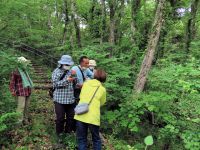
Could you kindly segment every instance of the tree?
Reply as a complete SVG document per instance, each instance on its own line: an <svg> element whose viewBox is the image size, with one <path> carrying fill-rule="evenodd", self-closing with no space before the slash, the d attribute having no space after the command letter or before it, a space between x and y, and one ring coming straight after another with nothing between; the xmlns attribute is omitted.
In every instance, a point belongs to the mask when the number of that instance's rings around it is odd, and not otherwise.
<svg viewBox="0 0 200 150"><path fill-rule="evenodd" d="M116 22L115 37L115 43L120 44L121 39L123 35L121 34L123 33L121 28L122 18L124 16L125 2L124 0L120 0L117 5L118 5L116 11L117 9L116 14Z"/></svg>
<svg viewBox="0 0 200 150"><path fill-rule="evenodd" d="M150 34L148 43L147 47L147 51L144 57L141 67L140 71L136 80L135 87L134 85L134 90L139 93L144 90L144 86L146 82L149 71L151 67L154 56L155 50L158 43L159 38L160 34L160 33L164 19L163 18L163 12L165 5L165 0L159 0L158 6L157 7L155 16L154 21L152 28L151 34Z"/></svg>
<svg viewBox="0 0 200 150"><path fill-rule="evenodd" d="M117 1L115 0L109 0L108 4L109 2L110 16L110 28L109 41L111 45L114 45L115 43L115 28L116 30L115 24L116 26L115 21L116 21L115 18Z"/></svg>
<svg viewBox="0 0 200 150"><path fill-rule="evenodd" d="M81 40L81 35L80 26L80 22L79 17L76 12L76 2L77 1L73 0L71 2L71 10L72 12L71 19L74 23L74 26L76 34L76 39L77 45L80 49L82 47Z"/></svg>
<svg viewBox="0 0 200 150"><path fill-rule="evenodd" d="M140 7L141 1L142 0L132 0L131 3L131 32L132 32L131 36L132 34L131 39L133 44L136 44L136 39L135 35L136 31L136 17Z"/></svg>
<svg viewBox="0 0 200 150"><path fill-rule="evenodd" d="M97 1L96 0L92 0L91 5L91 7L89 11L89 17L88 21L90 33L92 36L92 38L95 38L96 37L95 30L95 23L96 19L95 18L96 14L96 10L95 12L97 5Z"/></svg>
<svg viewBox="0 0 200 150"><path fill-rule="evenodd" d="M67 0L62 1L64 2L63 10L65 11L63 11L64 15L64 28L63 35L62 44L64 45L66 40L67 30L67 26L69 22L68 6Z"/></svg>
<svg viewBox="0 0 200 150"><path fill-rule="evenodd" d="M196 30L196 25L195 27L196 19L196 15L199 7L197 6L199 6L199 2L200 0L193 0L192 4L191 5L191 12L187 23L186 30L186 51L188 52L189 50L191 41L194 39Z"/></svg>
<svg viewBox="0 0 200 150"><path fill-rule="evenodd" d="M101 44L105 41L105 37L106 25L106 13L105 0L101 0L101 18L100 33L100 44Z"/></svg>

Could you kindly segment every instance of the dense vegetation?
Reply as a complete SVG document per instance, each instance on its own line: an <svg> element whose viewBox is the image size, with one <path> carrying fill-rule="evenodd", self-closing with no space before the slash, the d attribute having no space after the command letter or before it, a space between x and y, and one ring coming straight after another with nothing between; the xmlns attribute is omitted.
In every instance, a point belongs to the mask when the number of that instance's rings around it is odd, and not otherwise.
<svg viewBox="0 0 200 150"><path fill-rule="evenodd" d="M89 0L50 0L46 1L40 0L0 0L0 71L0 134L3 135L0 139L0 146L12 149L12 144L16 145L17 141L12 141L13 136L18 136L11 134L16 129L17 114L15 111L16 104L14 98L10 95L8 87L10 72L19 65L15 59L22 53L30 59L35 58L40 65L53 69L56 65L50 66L50 63L55 62L63 54L70 54L76 62L81 55L85 55L97 61L98 67L105 69L108 74L108 79L105 85L107 89L107 104L102 111L102 130L109 142L108 150L110 145L115 149L145 149L144 138L151 134L154 141L154 145L146 147L149 149L169 149L176 150L181 149L200 150L200 51L200 4L199 0ZM25 53L25 49L40 50L42 57L29 53ZM53 58L44 58L43 53L53 56ZM26 148L26 143L21 145ZM139 80L143 77L147 78L143 80Z"/></svg>

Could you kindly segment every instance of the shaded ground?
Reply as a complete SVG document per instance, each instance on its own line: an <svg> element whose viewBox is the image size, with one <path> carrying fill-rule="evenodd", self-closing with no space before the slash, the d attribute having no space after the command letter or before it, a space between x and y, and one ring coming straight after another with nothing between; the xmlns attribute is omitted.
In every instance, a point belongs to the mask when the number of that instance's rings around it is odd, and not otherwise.
<svg viewBox="0 0 200 150"><path fill-rule="evenodd" d="M17 150L18 149L40 149L44 150L48 149L74 149L75 147L75 135L73 134L69 136L63 137L63 142L64 140L65 147L57 142L58 141L55 132L55 122L54 124L55 117L53 103L51 99L47 97L47 91L43 91L35 90L32 95L31 97L31 101L29 109L30 118L30 122L26 125L22 126L15 131L12 132L11 135L13 137L12 141L13 143L17 143L17 145L13 144L13 150L15 146ZM60 147L62 146L63 148Z"/></svg>

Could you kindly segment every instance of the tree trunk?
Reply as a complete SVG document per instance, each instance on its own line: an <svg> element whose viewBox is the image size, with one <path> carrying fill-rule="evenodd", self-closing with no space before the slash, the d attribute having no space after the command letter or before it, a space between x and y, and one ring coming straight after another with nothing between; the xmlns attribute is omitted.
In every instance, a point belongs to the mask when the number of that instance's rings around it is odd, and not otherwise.
<svg viewBox="0 0 200 150"><path fill-rule="evenodd" d="M68 14L69 16L68 11L68 5L67 0L64 0L64 15L65 13L64 27L63 35L62 44L64 45L66 41L67 32L67 28L69 21L69 19Z"/></svg>
<svg viewBox="0 0 200 150"><path fill-rule="evenodd" d="M121 20L124 15L125 1L124 0L120 0L120 5L118 9L117 8L118 12L117 14L118 14L116 18L116 29L115 34L116 32L115 39L115 43L118 43L119 44L121 40L122 36L122 30L120 28L121 24Z"/></svg>
<svg viewBox="0 0 200 150"><path fill-rule="evenodd" d="M196 30L196 25L195 27L196 20L196 16L199 6L198 8L199 2L200 0L194 0L191 6L191 13L189 18L188 21L186 28L186 51L189 52L190 45L191 41L195 38Z"/></svg>
<svg viewBox="0 0 200 150"><path fill-rule="evenodd" d="M100 44L101 44L105 41L105 37L106 25L106 13L105 0L101 0L101 16L102 14L101 19L100 34Z"/></svg>
<svg viewBox="0 0 200 150"><path fill-rule="evenodd" d="M90 34L93 36L90 38L95 38L95 14L96 0L92 0L92 4L90 9L89 12L89 28Z"/></svg>
<svg viewBox="0 0 200 150"><path fill-rule="evenodd" d="M177 19L177 10L176 12L177 7L175 6L177 6L177 2L179 1L176 0L171 0L169 1L172 8L172 12L171 15L172 19Z"/></svg>
<svg viewBox="0 0 200 150"><path fill-rule="evenodd" d="M71 54L72 54L74 47L74 40L75 42L74 37L75 33L74 32L74 24L73 19L74 21L73 15L71 12L70 17L71 15L71 20L69 26L69 37L70 35L69 39L70 43Z"/></svg>
<svg viewBox="0 0 200 150"><path fill-rule="evenodd" d="M160 35L161 28L164 20L163 17L163 12L166 0L159 0L159 3L157 7L155 16L154 21L152 28L152 31L150 35L147 47L147 51L142 63L141 68L139 73L135 84L134 89L137 93L139 93L144 90L144 85L145 85L149 70L150 70L154 56L155 50L158 43L158 42Z"/></svg>
<svg viewBox="0 0 200 150"><path fill-rule="evenodd" d="M111 0L109 3L110 11L110 30L109 41L111 45L114 45L115 43L115 4L116 6L115 2L116 4L115 0Z"/></svg>
<svg viewBox="0 0 200 150"><path fill-rule="evenodd" d="M109 57L111 58L113 54L113 47L115 44L115 29L116 31L115 22L116 20L115 19L116 5L116 0L109 0L108 5L109 3L110 13L110 29L109 38L109 42L111 46L109 49L110 52Z"/></svg>
<svg viewBox="0 0 200 150"><path fill-rule="evenodd" d="M58 20L59 17L58 4L57 0L55 0L55 7L54 5L55 11L55 15Z"/></svg>
<svg viewBox="0 0 200 150"><path fill-rule="evenodd" d="M131 29L132 35L131 36L131 40L134 45L136 45L136 39L135 35L136 31L136 17L140 7L141 0L132 0L131 3L131 19L132 17L131 24Z"/></svg>
<svg viewBox="0 0 200 150"><path fill-rule="evenodd" d="M80 26L80 22L78 16L76 14L76 1L74 0L72 0L71 3L72 18L72 20L74 23L75 30L76 34L76 39L77 45L80 49L82 47L81 42L81 35Z"/></svg>

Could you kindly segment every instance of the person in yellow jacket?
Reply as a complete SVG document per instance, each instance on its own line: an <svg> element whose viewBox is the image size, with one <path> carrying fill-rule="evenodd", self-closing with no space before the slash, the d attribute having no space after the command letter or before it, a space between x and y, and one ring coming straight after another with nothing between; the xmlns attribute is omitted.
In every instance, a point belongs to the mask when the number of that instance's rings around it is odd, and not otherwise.
<svg viewBox="0 0 200 150"><path fill-rule="evenodd" d="M84 83L81 91L79 104L84 103L89 103L90 99L93 97L94 93L95 95L91 102L89 106L89 110L87 113L79 115L75 115L74 118L77 122L76 123L76 133L78 144L78 149L81 150L86 150L87 148L87 137L88 127L92 135L93 147L94 150L101 150L101 141L99 133L100 119L100 106L102 106L106 101L106 89L103 87L102 82L103 84L106 80L106 75L105 71L97 69L94 75L94 79L90 80L88 80ZM96 90L96 95L95 93Z"/></svg>

